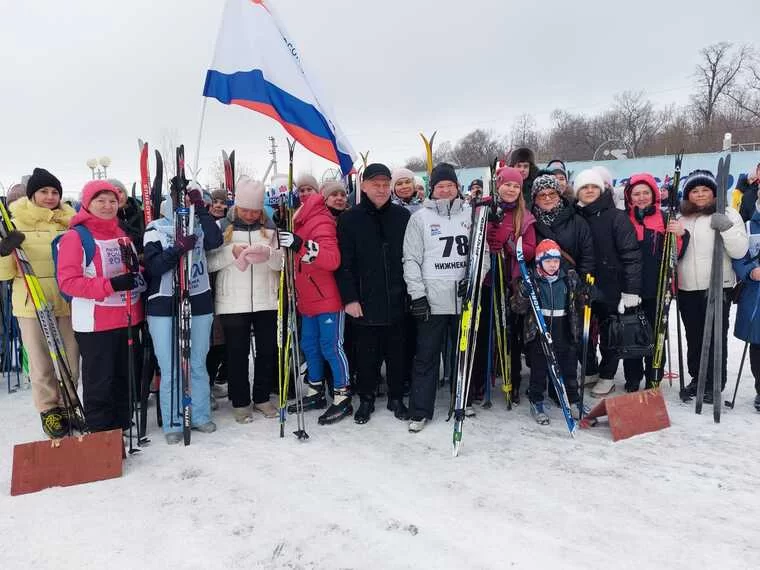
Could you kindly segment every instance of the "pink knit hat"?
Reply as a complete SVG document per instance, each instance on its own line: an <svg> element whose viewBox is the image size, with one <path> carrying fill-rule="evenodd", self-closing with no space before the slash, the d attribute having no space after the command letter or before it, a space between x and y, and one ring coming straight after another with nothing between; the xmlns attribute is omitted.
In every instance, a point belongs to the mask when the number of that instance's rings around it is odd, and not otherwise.
<svg viewBox="0 0 760 570"><path fill-rule="evenodd" d="M259 210L263 209L265 189L264 185L259 181L243 176L238 181L236 185L235 200L235 205L246 209Z"/></svg>
<svg viewBox="0 0 760 570"><path fill-rule="evenodd" d="M502 167L496 172L497 189L501 187L504 183L509 182L513 182L521 186L523 182L523 178L519 170L515 168L509 167Z"/></svg>
<svg viewBox="0 0 760 570"><path fill-rule="evenodd" d="M101 179L102 180L93 180L85 184L81 192L81 204L85 209L89 209L90 201L99 193L105 191L112 192L118 201L120 195L118 189L112 184L109 181Z"/></svg>

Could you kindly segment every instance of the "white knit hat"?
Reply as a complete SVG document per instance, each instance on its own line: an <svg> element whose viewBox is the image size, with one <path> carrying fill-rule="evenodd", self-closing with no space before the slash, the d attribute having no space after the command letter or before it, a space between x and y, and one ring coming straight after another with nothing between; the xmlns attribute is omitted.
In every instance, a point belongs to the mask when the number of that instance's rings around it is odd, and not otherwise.
<svg viewBox="0 0 760 570"><path fill-rule="evenodd" d="M588 169L582 171L575 176L573 187L576 196L580 188L587 185L591 185L596 186L603 192L605 188L604 180L600 174L600 173L593 169Z"/></svg>
<svg viewBox="0 0 760 570"><path fill-rule="evenodd" d="M405 168L399 168L392 171L391 186L391 190L395 191L396 184L399 180L407 178L411 180L414 185L415 183L415 177L414 173L410 170Z"/></svg>
<svg viewBox="0 0 760 570"><path fill-rule="evenodd" d="M246 209L259 210L263 209L265 189L263 182L243 176L238 181L235 187L235 205Z"/></svg>

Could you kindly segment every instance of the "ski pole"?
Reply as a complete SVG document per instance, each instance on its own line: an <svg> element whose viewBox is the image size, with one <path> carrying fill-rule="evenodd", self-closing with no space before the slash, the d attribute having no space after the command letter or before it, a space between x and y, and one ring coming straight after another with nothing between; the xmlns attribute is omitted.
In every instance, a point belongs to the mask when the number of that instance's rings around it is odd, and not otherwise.
<svg viewBox="0 0 760 570"><path fill-rule="evenodd" d="M587 274L586 278L586 282L588 286L587 300L583 308L582 354L580 379L579 422L583 419L585 387L585 376L587 365L591 318L591 307L589 297L591 288L593 287L595 280L592 275Z"/></svg>
<svg viewBox="0 0 760 570"><path fill-rule="evenodd" d="M736 399L741 378L744 366L750 343L747 341L745 343L741 360L736 382L735 387L731 401L726 400L723 404L730 409L734 409Z"/></svg>

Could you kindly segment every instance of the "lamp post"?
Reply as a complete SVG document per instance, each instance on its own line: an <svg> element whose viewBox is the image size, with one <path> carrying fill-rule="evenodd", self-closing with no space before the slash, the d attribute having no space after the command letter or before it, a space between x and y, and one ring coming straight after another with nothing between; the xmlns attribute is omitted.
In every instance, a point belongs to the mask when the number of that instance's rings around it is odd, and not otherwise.
<svg viewBox="0 0 760 570"><path fill-rule="evenodd" d="M92 174L92 179L102 179L107 178L107 169L111 164L111 160L108 156L103 156L99 159L91 158L86 163Z"/></svg>

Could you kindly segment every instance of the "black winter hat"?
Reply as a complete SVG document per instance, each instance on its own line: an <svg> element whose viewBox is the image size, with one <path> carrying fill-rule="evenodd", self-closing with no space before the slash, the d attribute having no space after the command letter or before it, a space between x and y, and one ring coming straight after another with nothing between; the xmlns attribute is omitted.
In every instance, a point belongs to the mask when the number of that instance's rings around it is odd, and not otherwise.
<svg viewBox="0 0 760 570"><path fill-rule="evenodd" d="M515 149L510 155L508 163L508 166L513 167L518 163L523 162L527 162L531 164L531 165L535 165L535 157L534 152L530 149L526 147L520 147L522 148Z"/></svg>
<svg viewBox="0 0 760 570"><path fill-rule="evenodd" d="M436 185L442 181L450 181L455 183L459 188L459 182L454 168L451 164L445 163L440 163L433 168L430 177L430 182L429 186L431 196Z"/></svg>
<svg viewBox="0 0 760 570"><path fill-rule="evenodd" d="M62 195L62 187L60 181L53 175L45 169L39 167L34 169L33 173L27 182L26 191L26 195L30 200L35 192L45 187L51 187L56 188Z"/></svg>
<svg viewBox="0 0 760 570"><path fill-rule="evenodd" d="M362 180L369 180L375 177L380 176L385 176L390 180L392 177L391 172L387 166L383 164L379 163L372 163L367 166L364 171L362 175Z"/></svg>
<svg viewBox="0 0 760 570"><path fill-rule="evenodd" d="M683 193L683 199L688 200L689 193L697 186L705 186L711 189L714 195L717 195L718 190L716 180L712 172L705 170L695 170L690 173L685 183Z"/></svg>

